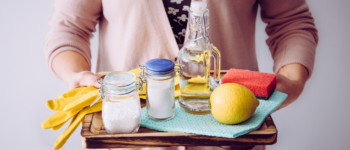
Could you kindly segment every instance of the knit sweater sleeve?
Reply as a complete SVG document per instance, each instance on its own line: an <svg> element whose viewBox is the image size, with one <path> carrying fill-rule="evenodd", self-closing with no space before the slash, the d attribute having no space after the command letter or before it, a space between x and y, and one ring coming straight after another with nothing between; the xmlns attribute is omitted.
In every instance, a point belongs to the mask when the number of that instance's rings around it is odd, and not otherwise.
<svg viewBox="0 0 350 150"><path fill-rule="evenodd" d="M309 8L305 0L260 0L261 12L261 16L263 21L267 23L266 32L269 37L266 41L270 49L274 63L274 71L276 72L285 65L292 63L298 63L306 67L310 76L312 72L314 64L316 47L318 40L318 35L317 30L314 23L314 20L309 10Z"/></svg>
<svg viewBox="0 0 350 150"><path fill-rule="evenodd" d="M45 50L45 54L50 70L51 68L52 59L58 54L63 51L71 50L76 52L82 55L90 66L91 62L90 41L92 34L96 30L95 27L101 15L101 0L55 0L55 12L49 24L51 28L49 32L46 37Z"/></svg>

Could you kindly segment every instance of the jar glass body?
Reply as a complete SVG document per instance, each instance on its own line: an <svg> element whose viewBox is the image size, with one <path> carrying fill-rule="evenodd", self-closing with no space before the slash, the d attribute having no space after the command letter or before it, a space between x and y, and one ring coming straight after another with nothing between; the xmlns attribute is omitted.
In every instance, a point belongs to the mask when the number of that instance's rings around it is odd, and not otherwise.
<svg viewBox="0 0 350 150"><path fill-rule="evenodd" d="M175 73L173 70L172 72L162 75L151 75L147 73L146 74L146 86L147 96L146 105L148 117L153 120L168 120L172 119L175 115L175 104L174 79Z"/></svg>
<svg viewBox="0 0 350 150"><path fill-rule="evenodd" d="M122 79L115 79L118 80L116 83L114 79L108 79L103 81L101 85L102 96L103 100L102 111L102 117L103 123L107 133L130 133L137 132L139 128L140 124L141 109L139 96L136 87L136 78L134 74L130 72L117 72L112 75L124 78Z"/></svg>

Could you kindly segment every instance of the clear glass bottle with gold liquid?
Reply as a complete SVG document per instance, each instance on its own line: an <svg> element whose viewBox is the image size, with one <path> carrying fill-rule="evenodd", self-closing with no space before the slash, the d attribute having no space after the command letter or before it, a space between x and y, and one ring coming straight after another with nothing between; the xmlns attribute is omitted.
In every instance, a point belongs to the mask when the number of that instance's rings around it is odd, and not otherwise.
<svg viewBox="0 0 350 150"><path fill-rule="evenodd" d="M183 48L179 52L177 57L177 61L181 69L180 82L181 95L179 99L180 106L187 112L194 114L205 114L210 112L210 107L209 109L208 104L211 92L211 85L218 85L220 77L220 62L221 62L219 50L211 43L208 36L209 24L209 11L206 6L206 2L196 1L192 1L189 14L189 20L188 20L190 32L186 43ZM211 77L211 68L213 68L214 72Z"/></svg>

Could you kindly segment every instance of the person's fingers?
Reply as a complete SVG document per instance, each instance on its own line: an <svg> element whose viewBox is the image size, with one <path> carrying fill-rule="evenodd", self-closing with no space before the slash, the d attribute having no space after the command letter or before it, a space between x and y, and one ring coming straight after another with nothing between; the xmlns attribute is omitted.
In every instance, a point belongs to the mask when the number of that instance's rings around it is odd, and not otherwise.
<svg viewBox="0 0 350 150"><path fill-rule="evenodd" d="M95 74L89 71L83 71L78 73L77 73L73 75L71 80L68 84L69 88L72 89L84 86L89 86L91 85L97 88L101 87L100 86L100 84L96 81L101 78L95 75Z"/></svg>
<svg viewBox="0 0 350 150"><path fill-rule="evenodd" d="M79 83L74 81L75 82L73 82L68 83L69 90L70 89L78 88L79 87Z"/></svg>
<svg viewBox="0 0 350 150"><path fill-rule="evenodd" d="M99 86L101 85L97 82L98 80L100 78L94 75L88 75L84 78L83 79L80 84L82 85L80 86L89 86L91 85L97 88L101 87Z"/></svg>
<svg viewBox="0 0 350 150"><path fill-rule="evenodd" d="M101 85L97 82L98 78L99 80L100 78L91 72L89 71L84 71L83 73L82 71L79 79L79 86L89 86L91 85L97 88L101 87L99 86Z"/></svg>
<svg viewBox="0 0 350 150"><path fill-rule="evenodd" d="M283 75L277 74L276 78L277 80L276 90L284 93L288 94L288 96L287 98L276 111L291 104L292 103L300 96L303 90L305 83L306 82L296 80L292 80Z"/></svg>

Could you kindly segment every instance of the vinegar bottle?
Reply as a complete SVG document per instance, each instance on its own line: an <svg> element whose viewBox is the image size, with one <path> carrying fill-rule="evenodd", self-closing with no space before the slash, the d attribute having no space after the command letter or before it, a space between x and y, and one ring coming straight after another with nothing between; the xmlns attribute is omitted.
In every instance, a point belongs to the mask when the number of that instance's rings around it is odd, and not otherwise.
<svg viewBox="0 0 350 150"><path fill-rule="evenodd" d="M177 61L181 69L180 82L181 95L179 99L180 106L187 112L195 114L205 114L210 112L210 107L209 109L208 104L211 92L210 84L216 85L219 83L220 75L220 65L221 60L219 51L210 41L208 36L209 24L209 11L206 7L206 2L197 1L193 1L190 8L189 15L189 27L190 33L187 42L184 46L179 52L177 57ZM213 60L212 64L213 64L214 73L211 77L211 59Z"/></svg>

